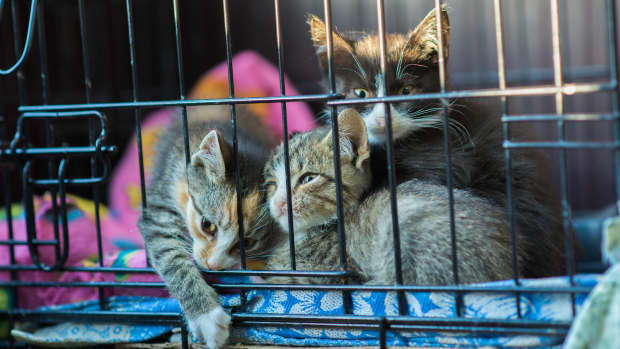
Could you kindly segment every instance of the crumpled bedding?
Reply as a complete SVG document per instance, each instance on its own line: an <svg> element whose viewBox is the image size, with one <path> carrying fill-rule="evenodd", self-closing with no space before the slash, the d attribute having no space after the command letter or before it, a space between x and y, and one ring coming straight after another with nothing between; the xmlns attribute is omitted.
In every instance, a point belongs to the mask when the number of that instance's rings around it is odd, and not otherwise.
<svg viewBox="0 0 620 349"><path fill-rule="evenodd" d="M17 338L33 344L44 345L99 343L139 342L168 335L173 330L173 326L137 325L117 323L93 324L63 323L30 333L22 331L12 331ZM374 330L364 330L310 327L301 328L291 327L234 327L230 343L300 346L378 346L378 332ZM387 338L388 345L432 347L467 348L488 346L505 348L542 347L554 347L560 345L564 337L560 334L538 335L523 335L446 332L429 332L395 333L389 332ZM265 314L314 315L343 315L342 297L341 292L252 290L247 293L248 313ZM468 318L512 320L518 319L514 294L486 293L469 293L463 297L464 305L462 316ZM521 294L522 319L568 322L572 317L570 296L566 294L548 293ZM409 315L417 317L450 319L455 317L454 295L450 293L406 292ZM356 291L351 293L353 304L353 314L362 316L369 315L397 315L397 300L394 292L364 292ZM125 311L181 313L177 300L151 297L111 297L110 309L120 313ZM569 286L569 280L565 276L545 279L523 280L523 287L546 287ZM601 276L586 274L574 276L575 286L593 287ZM50 308L54 310L94 310L98 304L94 301ZM221 295L222 304L228 308L240 305L239 294ZM513 281L500 281L483 284L479 286L509 286ZM586 294L579 294L574 298L578 309L583 304Z"/></svg>

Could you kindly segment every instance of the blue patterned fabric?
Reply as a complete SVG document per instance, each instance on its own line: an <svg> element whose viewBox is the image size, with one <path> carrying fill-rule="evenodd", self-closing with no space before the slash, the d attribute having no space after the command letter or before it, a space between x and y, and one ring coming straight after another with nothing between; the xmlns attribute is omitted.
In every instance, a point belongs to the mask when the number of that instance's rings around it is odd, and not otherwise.
<svg viewBox="0 0 620 349"><path fill-rule="evenodd" d="M378 344L378 332L373 330L353 330L349 329L269 327L241 327L233 330L231 343L319 346L365 346ZM551 347L562 344L563 336L503 335L446 332L388 333L388 345L409 346L462 347L498 346L507 348L522 347ZM324 316L343 314L342 296L340 292L254 290L247 292L249 312L261 314L303 314ZM166 326L154 326L119 324L73 324L62 324L33 333L30 338L21 337L31 343L76 341L75 336L84 333L90 335L78 336L81 343L94 333L106 333L96 338L107 337L107 343L145 341L169 332L173 328ZM565 293L521 294L521 313L524 320L570 321L572 317L571 296ZM515 296L510 294L488 293L467 293L463 298L464 307L462 314L465 318L496 319L518 319ZM412 316L430 318L455 318L455 299L452 293L407 292L408 313ZM398 315L396 294L392 292L367 292L355 291L351 293L353 304L353 313L357 315ZM111 309L120 312L126 311L181 312L176 300L141 297L114 297L109 300ZM523 280L523 286L540 287L570 286L568 277ZM599 275L579 275L574 277L575 286L594 287ZM55 310L96 310L97 302L85 303L49 308ZM239 294L221 295L222 304L226 307L239 305ZM513 281L501 281L484 284L479 286L511 286ZM586 298L586 294L577 294L575 299L578 310Z"/></svg>
<svg viewBox="0 0 620 349"><path fill-rule="evenodd" d="M162 335L171 331L171 326L145 325L140 325L121 323L81 323L67 322L39 329L33 333L13 329L11 333L17 340L37 345L63 344L62 347L75 346L83 346L87 344L106 344L136 342L142 342ZM109 298L109 310L117 312L165 312L180 313L180 308L177 302L171 299L146 297L120 297ZM94 311L99 310L98 301L88 301L74 304L39 308L38 310L47 311Z"/></svg>

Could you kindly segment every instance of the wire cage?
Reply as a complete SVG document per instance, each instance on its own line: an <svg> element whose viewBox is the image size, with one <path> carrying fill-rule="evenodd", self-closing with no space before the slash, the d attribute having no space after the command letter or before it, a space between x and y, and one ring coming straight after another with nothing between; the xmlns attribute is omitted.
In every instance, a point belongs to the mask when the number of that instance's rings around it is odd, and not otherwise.
<svg viewBox="0 0 620 349"><path fill-rule="evenodd" d="M329 122L337 135L336 107L343 105L383 103L436 99L495 98L501 102L505 161L510 162L512 151L525 148L553 150L558 162L564 233L567 241L572 241L573 214L569 199L568 156L574 150L607 150L613 155L611 196L615 203L620 196L620 125L618 119L617 47L616 40L616 1L604 0L609 65L595 78L586 74L576 82L566 82L563 66L560 0L549 0L549 18L552 58L551 83L520 84L519 77L508 77L502 9L511 1L492 0L492 25L496 42L497 85L491 87L468 89L450 89L447 84L446 63L439 53L440 92L404 96L390 96L353 100L337 94L332 67L332 2L324 0L322 6L328 38L328 90L324 93L307 93L291 96L285 94L282 5L279 0L273 2L276 38L274 58L279 69L280 95L261 97L235 97L232 61L232 27L242 25L231 20L229 0L222 0L220 12L210 14L222 28L214 29L214 34L223 36L221 51L226 55L229 97L213 99L187 99L179 0L171 0L171 13L174 37L173 58L177 85L173 97L161 99L156 91L141 92L138 75L139 38L135 36L136 4L131 0L111 6L123 12L127 36L118 36L128 48L128 70L119 69L131 83L129 93L120 99L97 98L94 94L92 72L106 60L89 52L92 48L85 1L58 4L77 12L82 80L82 97L59 103L52 103L48 39L58 46L59 40L46 34L46 13L56 1L0 1L0 27L3 31L1 60L3 64L0 79L4 91L0 92L0 161L3 208L8 236L0 238L9 255L8 264L0 264L0 273L5 272L9 279L0 279L0 289L6 289L11 294L7 309L0 309L0 322L6 321L10 330L20 321L53 323L67 321L165 324L181 327L183 348L188 347L188 336L181 313L121 313L108 310L104 291L113 288L164 288L164 283L110 281L88 282L30 281L23 272L151 273L155 271L147 265L133 269L104 264L100 210L105 202L103 190L112 170L114 157L130 130L137 139L140 174L141 206L147 207L141 123L145 110L173 106L182 108L183 124L187 128L187 107L199 105L230 105L232 126L236 125L235 105L269 103L281 104L283 131L287 133L287 102L314 102L328 106L331 112ZM217 288L237 288L243 293L255 289L336 291L342 293L345 314L336 316L259 314L246 312L245 297L232 315L235 326L286 326L376 330L379 334L379 346L386 347L389 332L466 332L515 335L563 336L567 331L571 321L530 320L522 315L520 301L529 294L562 294L570 296L573 317L576 311L575 298L588 293L592 288L575 284L573 277L576 272L575 252L570 242L565 245L568 285L536 287L523 284L513 260L514 278L504 286L484 288L459 284L457 268L459 257L453 243L452 257L454 284L445 286L403 285L401 266L397 263L398 282L394 285L368 286L347 284L327 285L213 284ZM404 316L361 316L350 313L351 291L395 291L401 308L406 306L405 291L452 294L456 312L454 319ZM92 266L68 266L67 262L72 252L69 239L67 194L76 191L93 199L96 222L97 255ZM36 287L97 288L99 309L90 311L70 311L23 309L18 306L17 291ZM460 311L464 295L482 291L506 294L515 302L518 315L513 319L486 319L462 315ZM517 142L509 139L509 124L541 121L554 122L556 140ZM54 239L38 239L33 197L45 191L52 195ZM612 140L576 141L566 135L570 123L610 121ZM348 274L344 244L347 234L344 228L338 145L334 137L335 170L341 270L329 275L345 279ZM553 97L553 113L512 115L507 105L511 97ZM564 103L568 96L603 94L611 101L607 111L568 113ZM387 156L396 261L400 256L392 144L387 142ZM383 0L373 4L381 46L380 63L384 76L386 63L386 13ZM15 216L11 204L21 200L27 232L27 240L14 239ZM108 116L119 111L131 116L135 126L118 137L110 132L117 120ZM249 270L242 257L242 269L232 271L204 271L214 275L269 275L277 272ZM62 126L67 121L82 123L74 128L88 144L75 145ZM27 246L33 265L17 264L15 253L16 246ZM38 254L40 246L53 247L55 257L51 263L43 261ZM277 271L280 275L307 276L313 273L301 270ZM453 242L456 235L454 204L451 197L451 235ZM447 189L451 196L453 189L451 166L447 166ZM390 108L386 108L387 136L391 137ZM510 169L508 165L506 191L510 199ZM517 235L512 225L511 244L514 252ZM445 147L446 161L450 162L450 145L447 140ZM34 48L38 53L38 62L28 58ZM9 338L0 343L9 346L20 345ZM442 0L434 0L434 9L441 12ZM506 206L507 217L513 217L513 204ZM188 158L191 151L185 134L185 151ZM37 95L35 103L29 103L26 95ZM240 174L236 172L236 186L240 192ZM77 172L70 170L70 163L79 164ZM8 44L7 32L12 34L12 45ZM239 233L243 242L243 228Z"/></svg>

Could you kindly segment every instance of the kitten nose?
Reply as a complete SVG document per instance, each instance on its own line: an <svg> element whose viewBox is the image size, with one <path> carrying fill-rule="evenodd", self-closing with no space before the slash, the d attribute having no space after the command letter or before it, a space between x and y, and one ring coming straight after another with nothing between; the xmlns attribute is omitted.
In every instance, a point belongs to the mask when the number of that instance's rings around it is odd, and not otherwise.
<svg viewBox="0 0 620 349"><path fill-rule="evenodd" d="M208 262L207 261L207 266L209 270L220 270L223 268L220 265L216 264L211 264Z"/></svg>
<svg viewBox="0 0 620 349"><path fill-rule="evenodd" d="M286 215L287 211L287 205L286 200L282 200L277 204L277 208L281 216Z"/></svg>
<svg viewBox="0 0 620 349"><path fill-rule="evenodd" d="M383 116L376 118L376 123L379 128L384 129L385 127L385 117Z"/></svg>

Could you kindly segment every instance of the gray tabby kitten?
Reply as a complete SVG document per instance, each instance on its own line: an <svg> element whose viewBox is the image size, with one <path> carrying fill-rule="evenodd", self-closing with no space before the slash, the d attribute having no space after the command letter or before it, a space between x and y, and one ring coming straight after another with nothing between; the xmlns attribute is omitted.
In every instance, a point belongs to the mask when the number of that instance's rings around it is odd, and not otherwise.
<svg viewBox="0 0 620 349"><path fill-rule="evenodd" d="M364 194L371 186L372 179L369 160L370 148L365 124L359 113L349 108L338 116L340 138L344 218L348 263L359 283L374 284L394 284L395 277L391 214L388 191L384 189L373 193L364 199ZM339 268L335 187L331 130L320 129L293 136L289 142L290 152L292 199L297 267L301 270L334 270ZM403 277L407 284L452 284L451 243L447 187L416 179L401 183L397 188ZM460 282L471 283L510 278L512 273L509 231L503 209L468 191L454 190ZM284 231L288 230L283 151L281 147L276 149L265 170L270 213ZM288 242L284 233L279 244L268 261L269 269L290 269ZM279 283L334 283L338 279L274 277L268 281ZM517 250L519 261L527 249Z"/></svg>
<svg viewBox="0 0 620 349"><path fill-rule="evenodd" d="M180 122L165 132L159 141L152 180L147 190L148 204L138 223L151 263L167 285L169 291L180 303L192 334L205 341L210 349L221 348L228 338L230 318L219 303L219 296L204 280L197 264L203 268L220 269L232 267L239 262L237 196L235 188L235 165L232 144L232 131L228 116L228 107L201 107L195 109L189 108L189 133L190 149L194 150L187 171L185 163L183 131ZM243 221L248 255L264 249L263 245L269 242L265 227L267 214L261 211L264 194L259 189L262 179L262 170L267 159L268 151L274 144L269 132L258 119L245 108L237 107L238 148L241 177Z"/></svg>

